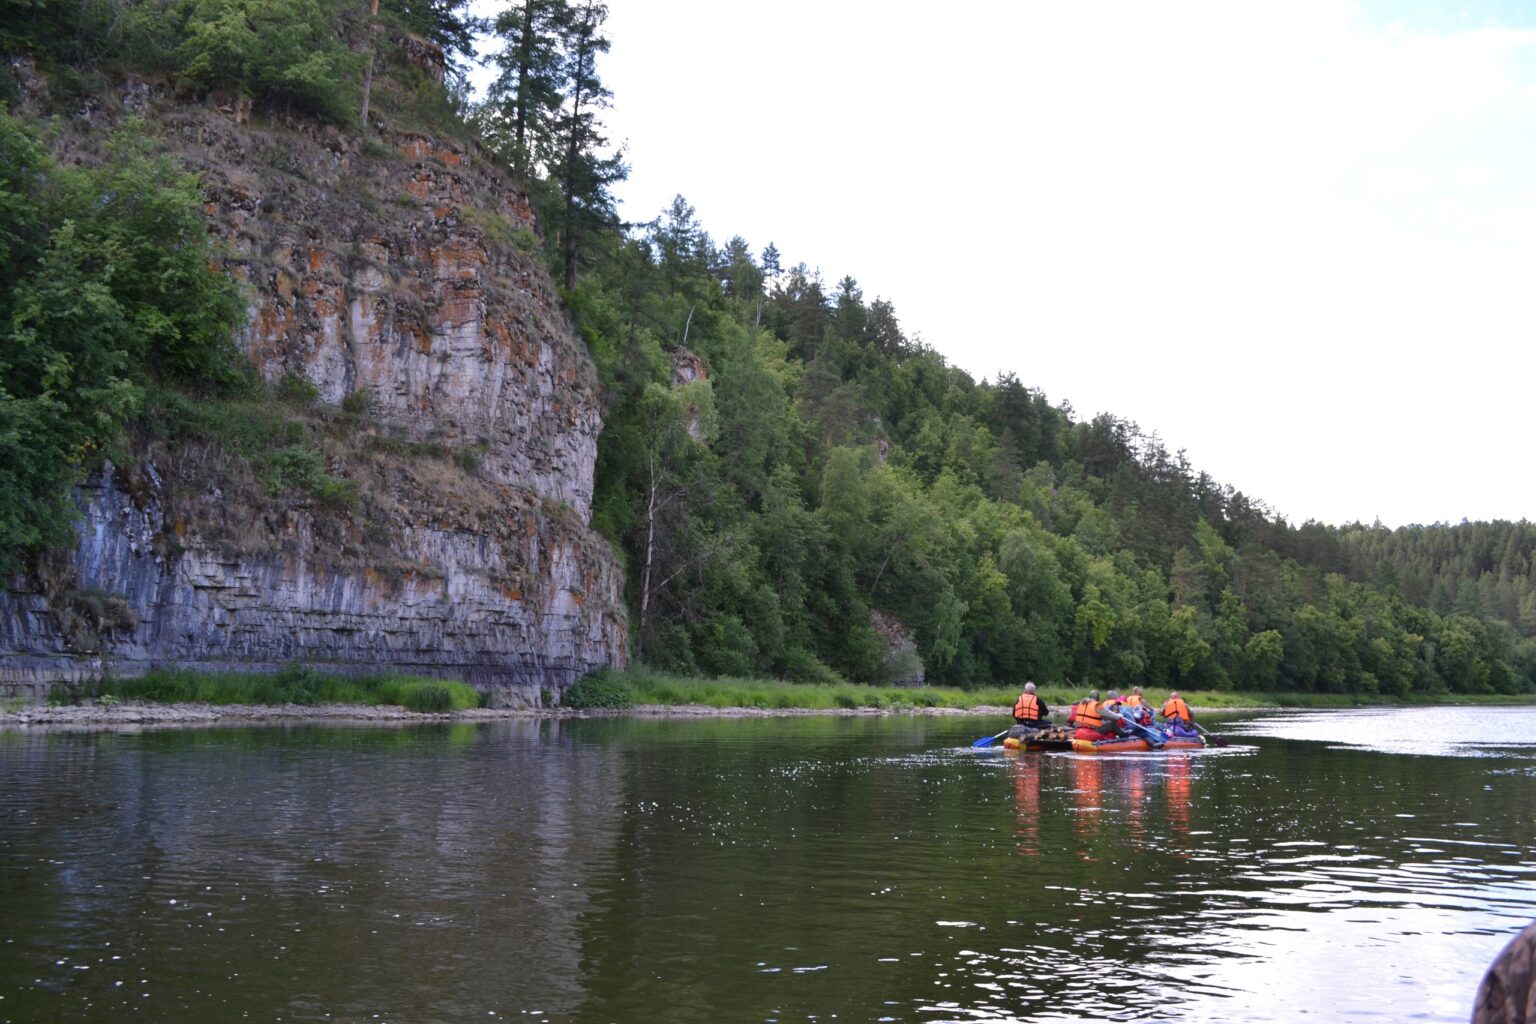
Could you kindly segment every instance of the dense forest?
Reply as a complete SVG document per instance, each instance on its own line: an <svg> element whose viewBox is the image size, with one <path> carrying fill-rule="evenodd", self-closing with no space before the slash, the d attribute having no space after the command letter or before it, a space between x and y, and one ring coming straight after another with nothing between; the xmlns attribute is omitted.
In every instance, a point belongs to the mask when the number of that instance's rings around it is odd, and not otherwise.
<svg viewBox="0 0 1536 1024"><path fill-rule="evenodd" d="M1086 421L1007 371L979 381L905 333L893 302L866 296L852 275L833 282L765 240L714 239L681 196L649 223L622 224L611 191L626 171L601 122L611 98L600 78L605 10L601 4L520 0L483 25L468 18L460 0L380 0L371 6L316 0L0 0L0 48L32 58L70 96L127 67L155 69L192 94L221 89L247 97L257 115L314 116L366 133L378 118L424 120L433 130L471 135L526 182L544 223L548 263L598 366L607 395L593 521L625 561L634 649L646 664L693 673L984 685L1023 681L1391 694L1536 691L1536 528L1527 522L1406 527L1291 525L1261 502L1216 482L1134 423L1107 414ZM143 256L196 249L135 237L136 221L80 205L98 184L48 165L40 127L0 122L0 245L15 253L0 280L0 444L7 472L0 538L12 554L59 538L34 526L136 411L133 376L103 355L96 379L59 378L69 325L49 323L34 296L44 287L119 297L125 334L93 334L92 346L170 385L216 390L230 374L207 325L228 324L228 298L213 281L155 291L115 280L83 291L62 274L90 272L92 245L139 245ZM122 379L113 418L65 445L38 422ZM141 152L124 172L183 212L188 184ZM397 53L413 39L440 49L450 69L446 85L415 79ZM480 32L499 75L483 100L470 103L461 74Z"/></svg>

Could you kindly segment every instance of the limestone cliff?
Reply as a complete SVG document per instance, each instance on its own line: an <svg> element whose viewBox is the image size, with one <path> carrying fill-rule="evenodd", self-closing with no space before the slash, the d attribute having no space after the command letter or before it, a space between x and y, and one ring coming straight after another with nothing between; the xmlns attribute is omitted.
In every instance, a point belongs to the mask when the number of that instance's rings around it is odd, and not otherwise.
<svg viewBox="0 0 1536 1024"><path fill-rule="evenodd" d="M0 688L34 695L54 680L139 672L148 666L269 667L296 660L353 672L390 668L463 677L489 691L497 704L536 702L595 667L627 661L621 574L609 545L587 528L601 409L595 371L536 254L536 226L527 196L468 147L418 134L360 134L303 123L253 125L239 106L186 106L139 82L99 109L85 110L61 143L77 159L96 159L105 124L139 113L204 182L211 228L227 245L229 269L246 284L250 318L238 341L264 378L308 380L327 431L326 469L357 496L340 507L302 497L265 495L216 444L175 439L140 444L130 465L108 467L79 492L84 519L67 588L33 577L0 592ZM364 417L329 416L344 399ZM79 594L93 595L81 622Z"/></svg>

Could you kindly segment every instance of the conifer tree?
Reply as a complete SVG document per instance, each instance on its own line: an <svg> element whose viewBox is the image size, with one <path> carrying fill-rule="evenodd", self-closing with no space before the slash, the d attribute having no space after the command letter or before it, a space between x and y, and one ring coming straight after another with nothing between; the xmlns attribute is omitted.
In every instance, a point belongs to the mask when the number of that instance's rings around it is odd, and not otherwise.
<svg viewBox="0 0 1536 1024"><path fill-rule="evenodd" d="M608 106L612 96L597 74L597 57L610 49L609 40L600 33L608 12L604 4L589 1L574 9L561 26L564 56L565 101L556 128L563 149L553 175L559 184L561 199L559 223L564 284L567 289L574 288L580 254L587 241L598 233L617 227L617 215L610 187L628 174L619 154L603 155L609 143L598 112Z"/></svg>
<svg viewBox="0 0 1536 1024"><path fill-rule="evenodd" d="M500 72L489 91L489 105L498 118L506 135L505 154L514 169L526 178L536 167L550 163L556 122L566 86L562 41L573 14L566 0L522 0L498 15L493 28L505 45L493 59Z"/></svg>

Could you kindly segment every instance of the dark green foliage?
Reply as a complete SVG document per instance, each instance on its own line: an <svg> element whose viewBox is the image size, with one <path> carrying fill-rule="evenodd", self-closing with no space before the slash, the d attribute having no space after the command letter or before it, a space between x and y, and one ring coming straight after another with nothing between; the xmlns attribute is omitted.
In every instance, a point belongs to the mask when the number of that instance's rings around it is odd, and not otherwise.
<svg viewBox="0 0 1536 1024"><path fill-rule="evenodd" d="M345 47L337 33L338 9L333 0L188 0L182 39L176 51L177 69L187 80L209 88L227 89L248 95L268 106L295 108L343 123L355 117L363 58Z"/></svg>
<svg viewBox="0 0 1536 1024"><path fill-rule="evenodd" d="M680 198L655 222L613 242L570 300L599 365L610 404L599 452L595 521L625 552L637 648L647 664L672 671L803 680L909 678L920 664L927 681L971 687L1011 686L1024 679L1104 685L1393 695L1536 690L1536 623L1518 620L1531 551L1519 530L1483 536L1478 550L1507 552L1501 561L1465 559L1483 575L1440 577L1441 613L1408 602L1393 588L1417 579L1412 566L1344 558L1359 532L1290 527L1243 494L1221 487L1132 423L1105 414L1083 424L1011 375L980 383L904 337L889 301L867 302L852 277L841 280L831 297L804 265L785 271L757 263L739 237L717 250ZM906 629L908 640L883 638L874 628L876 610ZM847 692L834 701L852 708L860 698Z"/></svg>
<svg viewBox="0 0 1536 1024"><path fill-rule="evenodd" d="M380 7L381 15L389 15L404 30L427 40L440 48L450 63L473 57L475 48L474 34L484 28L483 22L468 13L469 0L385 0Z"/></svg>
<svg viewBox="0 0 1536 1024"><path fill-rule="evenodd" d="M612 708L617 709L631 707L634 702L634 694L626 682L619 676L611 673L598 673L580 679L565 690L561 697L561 704L566 707L580 709Z"/></svg>
<svg viewBox="0 0 1536 1024"><path fill-rule="evenodd" d="M65 93L95 91L115 69L132 69L174 73L183 84L205 89L221 89L253 99L265 108L307 112L342 123L354 119L364 58L345 45L354 6L335 0L56 0L0 0L0 52L26 54L52 71L53 90ZM425 18L429 26L463 23L454 12L464 4L443 0L405 0L401 17L411 25Z"/></svg>
<svg viewBox="0 0 1536 1024"><path fill-rule="evenodd" d="M0 0L0 54L27 54L46 62L69 68L77 73L117 54L123 46L122 0Z"/></svg>
<svg viewBox="0 0 1536 1024"><path fill-rule="evenodd" d="M219 270L200 214L201 196L195 179L177 171L168 159L150 156L142 125L130 125L111 146L109 164L101 170L58 167L24 123L0 109L0 573L14 571L25 551L68 543L73 512L69 490L95 458L112 450L124 426L140 412L148 384L160 379L194 391L215 392L237 386L242 376L230 333L243 311L232 279Z"/></svg>

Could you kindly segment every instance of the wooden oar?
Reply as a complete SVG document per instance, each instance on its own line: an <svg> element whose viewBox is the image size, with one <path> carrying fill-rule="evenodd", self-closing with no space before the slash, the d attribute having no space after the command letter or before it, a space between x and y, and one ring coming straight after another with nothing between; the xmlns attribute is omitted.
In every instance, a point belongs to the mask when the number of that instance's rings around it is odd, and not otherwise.
<svg viewBox="0 0 1536 1024"><path fill-rule="evenodd" d="M988 747L999 739L1005 737L1011 729L1006 729L993 736L979 738L970 745L974 748L981 748Z"/></svg>

